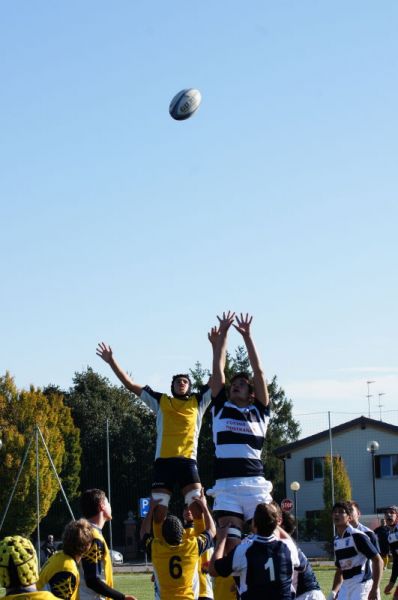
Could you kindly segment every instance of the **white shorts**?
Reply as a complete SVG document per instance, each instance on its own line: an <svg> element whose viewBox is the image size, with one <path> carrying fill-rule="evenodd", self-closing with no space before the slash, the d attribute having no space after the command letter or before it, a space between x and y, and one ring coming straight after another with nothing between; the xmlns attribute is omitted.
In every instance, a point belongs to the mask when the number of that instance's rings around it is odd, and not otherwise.
<svg viewBox="0 0 398 600"><path fill-rule="evenodd" d="M255 477L229 478L216 480L215 486L207 491L207 495L214 497L214 502L213 511L226 511L241 514L244 521L252 519L256 508L259 503L272 503L272 498L271 494L272 488L272 483L261 476Z"/></svg>
<svg viewBox="0 0 398 600"><path fill-rule="evenodd" d="M321 590L311 590L309 591L304 593L298 596L297 596L295 600L325 600L325 596Z"/></svg>
<svg viewBox="0 0 398 600"><path fill-rule="evenodd" d="M338 596L338 600L367 600L370 590L373 584L373 580L371 579L363 583L356 581L354 577L353 579L344 580L340 588Z"/></svg>

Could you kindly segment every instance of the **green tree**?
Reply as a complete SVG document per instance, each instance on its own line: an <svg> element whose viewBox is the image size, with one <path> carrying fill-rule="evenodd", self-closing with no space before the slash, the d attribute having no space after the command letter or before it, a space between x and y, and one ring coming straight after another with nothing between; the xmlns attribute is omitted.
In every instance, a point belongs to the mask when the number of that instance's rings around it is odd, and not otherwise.
<svg viewBox="0 0 398 600"><path fill-rule="evenodd" d="M73 456L66 457L66 448L72 444L71 439L79 439L68 408L64 405L62 396L58 394L47 397L42 391L31 386L29 390L18 390L11 375L7 372L0 380L0 426L3 438L2 459L0 463L0 478L2 482L0 490L0 502L1 512L4 513L28 444L35 432L36 425L40 428L57 472L61 472L63 467L69 465L71 476L70 486L76 490L78 481L79 450L75 446ZM23 533L30 536L36 526L36 443L32 442L18 484L3 527L2 534L13 533ZM39 436L38 448L40 496L40 520L47 514L57 494L59 487L45 449Z"/></svg>
<svg viewBox="0 0 398 600"><path fill-rule="evenodd" d="M139 398L122 387L111 385L108 379L89 369L75 374L72 387L67 394L67 404L71 407L75 424L80 428L82 453L81 490L97 487L108 491L107 472L107 420L109 429L109 439L111 486L111 497L114 515L113 524L115 539L122 540L122 531L123 520L127 518L128 511L137 512L138 498L149 496L152 480L152 473L155 451L156 432L154 415Z"/></svg>
<svg viewBox="0 0 398 600"><path fill-rule="evenodd" d="M65 400L63 392L56 386L51 385L44 388L43 392L51 405L57 405L61 415L60 422L60 429L63 436L65 447L65 451L61 467L58 474L61 480L64 491L69 503L74 506L79 493L81 466L81 459L80 432L79 428L75 426L71 413L71 409L65 405ZM65 524L70 518L70 513L65 502L62 492L59 489L57 495L50 509L42 524L42 530L43 536L50 534L60 538ZM75 508L74 512L76 517L77 512Z"/></svg>
<svg viewBox="0 0 398 600"><path fill-rule="evenodd" d="M325 540L331 538L333 534L333 527L331 513L333 504L332 493L332 478L331 474L332 466L332 460L329 454L324 459L324 477L323 490L324 510L321 517L321 525ZM333 456L333 469L334 501L346 501L351 499L352 495L352 491L350 479L343 460L340 456Z"/></svg>
<svg viewBox="0 0 398 600"><path fill-rule="evenodd" d="M271 405L271 418L262 454L265 467L265 475L273 483L274 489L273 496L278 500L282 499L284 490L283 471L283 463L272 454L277 447L297 440L300 432L299 424L294 419L292 413L292 402L286 398L284 390L278 386L276 375L268 385ZM201 478L205 486L210 486L214 481L212 471L214 452L214 445L212 440L211 423L211 417L208 410L203 422L199 443L198 462ZM233 375L239 372L247 372L251 375L251 369L246 350L242 345L235 350L234 356L227 352L225 372L226 382L228 386ZM210 372L203 368L200 363L196 363L195 367L190 373L197 391L207 380Z"/></svg>

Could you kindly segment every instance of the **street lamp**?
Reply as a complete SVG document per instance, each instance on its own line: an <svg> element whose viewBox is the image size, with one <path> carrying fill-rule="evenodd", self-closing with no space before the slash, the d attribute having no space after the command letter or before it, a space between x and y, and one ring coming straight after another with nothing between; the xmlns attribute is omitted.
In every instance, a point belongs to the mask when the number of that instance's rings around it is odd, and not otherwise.
<svg viewBox="0 0 398 600"><path fill-rule="evenodd" d="M293 481L290 485L291 492L292 490L294 494L294 508L296 527L296 539L298 542L298 530L297 509L297 493L300 489L300 483L297 481Z"/></svg>
<svg viewBox="0 0 398 600"><path fill-rule="evenodd" d="M372 459L372 469L373 491L373 500L374 514L377 514L376 501L376 496L375 473L375 454L379 448L380 447L379 443L375 440L367 442L367 448L366 446L367 451L371 453Z"/></svg>

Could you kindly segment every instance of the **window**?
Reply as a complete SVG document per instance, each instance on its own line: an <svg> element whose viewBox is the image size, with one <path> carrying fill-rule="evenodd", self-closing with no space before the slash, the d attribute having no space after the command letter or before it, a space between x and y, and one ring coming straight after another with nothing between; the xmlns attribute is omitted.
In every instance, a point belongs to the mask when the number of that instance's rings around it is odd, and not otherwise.
<svg viewBox="0 0 398 600"><path fill-rule="evenodd" d="M315 457L311 458L305 458L305 480L309 481L314 480L322 480L324 476L324 457Z"/></svg>
<svg viewBox="0 0 398 600"><path fill-rule="evenodd" d="M375 473L377 478L385 478L398 477L398 454L394 454L390 455L375 455Z"/></svg>

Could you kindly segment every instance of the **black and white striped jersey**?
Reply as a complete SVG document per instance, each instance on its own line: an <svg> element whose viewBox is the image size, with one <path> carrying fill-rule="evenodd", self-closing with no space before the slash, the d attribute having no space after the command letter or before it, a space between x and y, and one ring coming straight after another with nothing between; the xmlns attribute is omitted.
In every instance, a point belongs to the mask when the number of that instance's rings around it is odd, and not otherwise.
<svg viewBox="0 0 398 600"><path fill-rule="evenodd" d="M367 535L363 532L349 525L342 536L335 536L334 541L335 562L336 567L340 569L344 580L348 579L360 582L364 582L372 578L372 574L370 560L378 554L378 550L372 543Z"/></svg>
<svg viewBox="0 0 398 600"><path fill-rule="evenodd" d="M224 386L216 398L212 398L213 439L215 446L216 459L215 464L215 479L238 477L251 477L264 475L261 453L270 417L270 409L256 400L246 407L239 407L228 400Z"/></svg>
<svg viewBox="0 0 398 600"><path fill-rule="evenodd" d="M392 570L390 579L390 583L395 584L398 577L398 524L393 528L395 529L390 530L388 537L389 548L392 555L393 561Z"/></svg>
<svg viewBox="0 0 398 600"><path fill-rule="evenodd" d="M241 600L258 600L263 597L269 600L292 600L292 578L293 568L291 552L287 545L273 535L266 537L255 535L253 537L237 546L225 557L215 561L214 566L219 576L226 577L233 573L239 580L239 592Z"/></svg>
<svg viewBox="0 0 398 600"><path fill-rule="evenodd" d="M357 527L356 528L366 534L372 543L376 548L379 554L380 552L379 541L377 536L375 532L361 523L358 523Z"/></svg>

